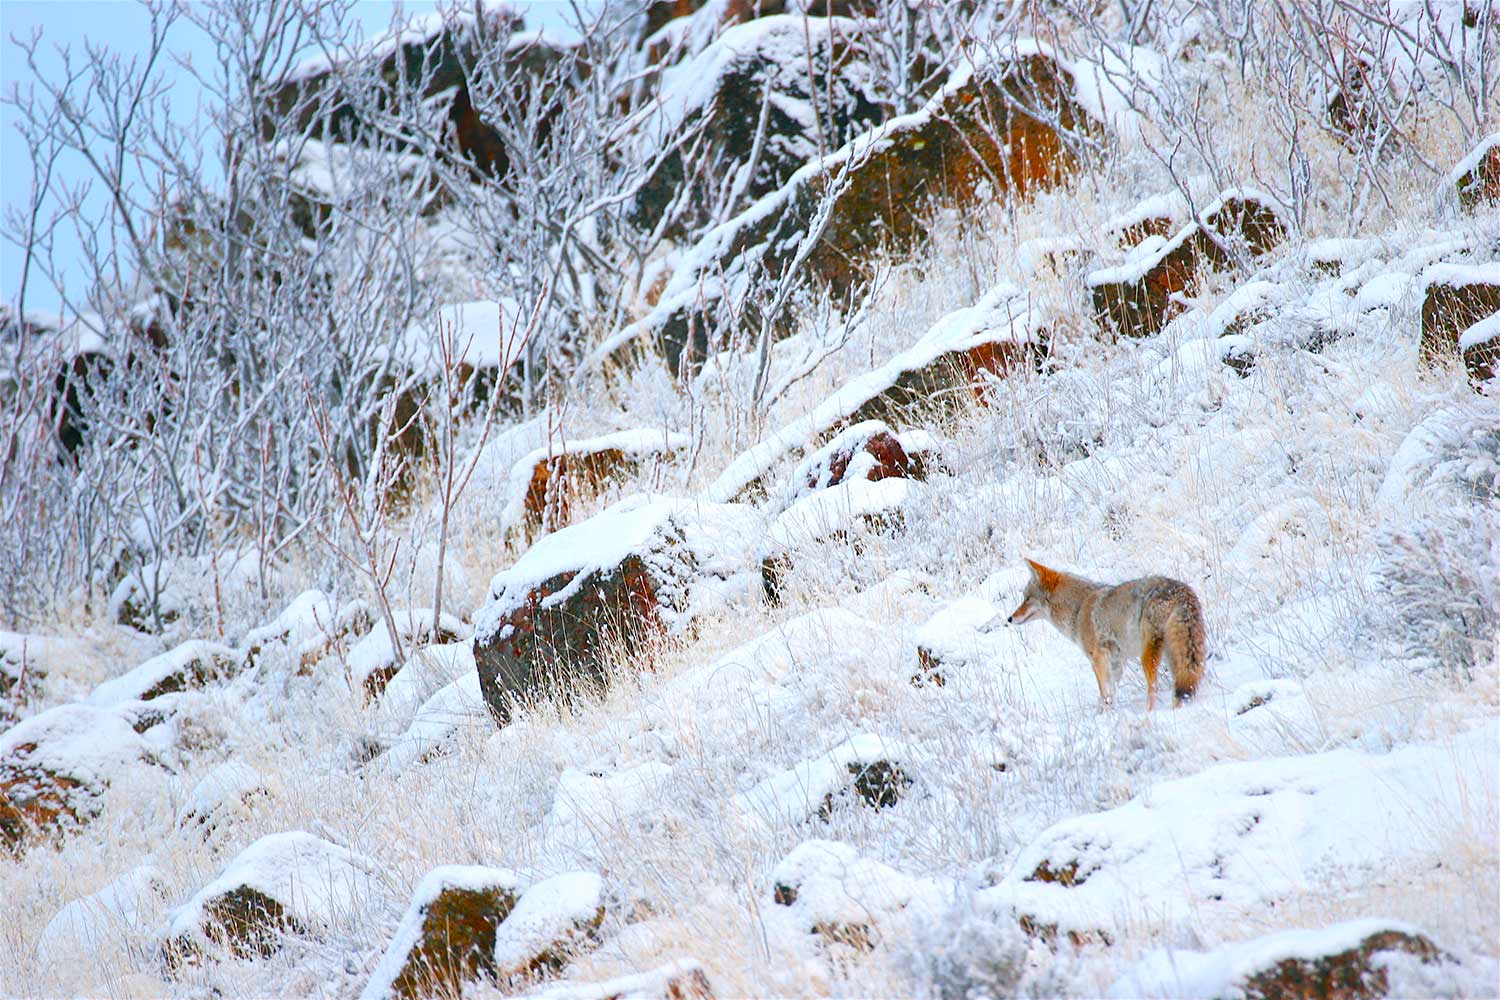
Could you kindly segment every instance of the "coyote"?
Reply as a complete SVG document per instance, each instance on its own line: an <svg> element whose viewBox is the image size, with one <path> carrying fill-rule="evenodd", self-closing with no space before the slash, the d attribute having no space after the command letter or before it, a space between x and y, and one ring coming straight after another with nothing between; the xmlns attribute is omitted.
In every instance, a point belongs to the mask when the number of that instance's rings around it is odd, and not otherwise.
<svg viewBox="0 0 1500 1000"><path fill-rule="evenodd" d="M1110 705L1126 658L1138 650L1148 691L1148 711L1154 709L1157 672L1164 646L1172 669L1176 706L1194 695L1203 673L1205 657L1205 628L1200 601L1190 585L1163 576L1149 576L1113 585L1096 583L1081 577L1052 569L1027 559L1031 574L1020 605L1005 621L1016 625L1041 617L1085 650L1091 660L1103 704ZM998 616L984 627L988 631L1000 623Z"/></svg>

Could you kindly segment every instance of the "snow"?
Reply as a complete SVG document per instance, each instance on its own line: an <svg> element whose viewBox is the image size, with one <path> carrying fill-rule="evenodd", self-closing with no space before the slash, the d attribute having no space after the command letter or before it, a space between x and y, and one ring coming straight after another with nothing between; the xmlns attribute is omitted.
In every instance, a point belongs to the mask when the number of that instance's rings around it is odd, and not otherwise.
<svg viewBox="0 0 1500 1000"><path fill-rule="evenodd" d="M1450 188L1457 184L1464 176L1472 172L1479 164L1490 150L1500 145L1500 131L1488 135L1480 140L1478 144L1455 165L1448 175L1448 184Z"/></svg>
<svg viewBox="0 0 1500 1000"><path fill-rule="evenodd" d="M1463 353L1483 345L1500 340L1500 313L1496 313L1472 325L1459 336L1458 347Z"/></svg>
<svg viewBox="0 0 1500 1000"><path fill-rule="evenodd" d="M690 989L674 988L674 984L691 982L694 977L703 973L702 966L694 959L678 959L651 971L613 978L598 982L566 982L549 984L539 990L528 992L525 996L531 1000L660 1000L664 998L678 998L692 1000L698 995Z"/></svg>
<svg viewBox="0 0 1500 1000"><path fill-rule="evenodd" d="M413 715L405 730L380 759L380 764L396 773L438 751L464 726L491 727L493 723L480 688L477 671L467 670L455 680L439 689L421 705Z"/></svg>
<svg viewBox="0 0 1500 1000"><path fill-rule="evenodd" d="M1420 929L1397 921L1371 918L1344 922L1321 928L1292 928L1202 952L1174 949L1151 951L1110 987L1107 996L1119 998L1151 997L1169 1000L1237 996L1247 979L1270 970L1283 961L1317 959L1358 948L1367 937L1391 931L1412 936L1425 936Z"/></svg>
<svg viewBox="0 0 1500 1000"><path fill-rule="evenodd" d="M497 300L483 300L449 304L439 308L430 322L414 322L405 332L396 350L396 358L421 373L436 374L441 373L444 363L443 340L449 343L449 355L454 365L463 364L478 369L490 369L504 373L522 356L530 331L530 317L513 298L504 297Z"/></svg>
<svg viewBox="0 0 1500 1000"><path fill-rule="evenodd" d="M189 793L178 818L178 827L189 828L195 826L214 827L223 822L228 814L244 812L252 795L267 793L267 784L261 773L245 762L230 760L219 764L202 777Z"/></svg>
<svg viewBox="0 0 1500 1000"><path fill-rule="evenodd" d="M872 733L855 735L824 753L803 761L791 768L769 777L736 798L736 805L745 815L773 830L800 824L820 809L826 796L834 795L851 784L851 769L881 761L899 764L908 752L904 746Z"/></svg>
<svg viewBox="0 0 1500 1000"><path fill-rule="evenodd" d="M566 769L558 779L554 801L543 827L543 844L548 855L561 864L599 863L602 859L601 834L626 827L649 810L660 807L661 797L672 774L671 766L657 762L648 762L610 775L594 775L572 768Z"/></svg>
<svg viewBox="0 0 1500 1000"><path fill-rule="evenodd" d="M112 939L124 939L162 905L165 893L165 879L162 871L153 864L147 863L134 867L95 892L66 903L47 924L36 942L37 953L50 962L74 961L81 954L91 954L105 949Z"/></svg>
<svg viewBox="0 0 1500 1000"><path fill-rule="evenodd" d="M361 1000L381 1000L392 995L392 987L404 969L411 953L421 942L428 908L445 892L451 890L486 892L497 890L510 894L518 893L523 883L519 876L507 869L474 865L445 865L434 869L424 876L413 891L412 898L378 964L360 995Z"/></svg>
<svg viewBox="0 0 1500 1000"><path fill-rule="evenodd" d="M853 526L859 519L891 514L900 510L914 491L922 486L906 478L894 477L875 481L852 479L808 495L794 502L770 527L767 538L771 551L795 547L813 541L826 538L833 532Z"/></svg>
<svg viewBox="0 0 1500 1000"><path fill-rule="evenodd" d="M424 704L442 688L475 671L475 661L470 640L426 646L415 651L385 687L375 708L375 728L379 733L399 734L411 724Z"/></svg>
<svg viewBox="0 0 1500 1000"><path fill-rule="evenodd" d="M200 671L211 677L226 678L238 668L240 656L236 651L226 646L202 640L190 640L148 660L122 675L100 684L87 698L89 704L106 707L141 699L154 688L175 675L181 675L186 682L181 685L184 689L202 686L191 676Z"/></svg>
<svg viewBox="0 0 1500 1000"><path fill-rule="evenodd" d="M1057 823L1021 852L1004 883L987 893L991 903L1065 931L1119 933L1119 928L1140 921L1178 929L1203 918L1203 907L1216 906L1249 911L1299 892L1354 882L1362 871L1378 870L1441 849L1429 817L1450 814L1500 782L1500 762L1493 750L1500 739L1500 721L1492 720L1443 744L1411 745L1382 756L1346 750L1210 767L1192 776L1157 784L1122 807ZM1054 871L1073 870L1074 885L1031 879L1044 863Z"/></svg>
<svg viewBox="0 0 1500 1000"><path fill-rule="evenodd" d="M595 923L604 905L604 884L599 875L581 870L558 875L537 883L526 890L510 914L497 930L494 955L496 966L502 977L526 970L538 956L576 941L584 930Z"/></svg>
<svg viewBox="0 0 1500 1000"><path fill-rule="evenodd" d="M1478 284L1485 285L1500 285L1500 262L1469 264L1449 262L1442 262L1431 265L1423 271L1419 280L1423 291L1439 284L1458 287Z"/></svg>
<svg viewBox="0 0 1500 1000"><path fill-rule="evenodd" d="M42 770L76 780L93 793L128 773L136 763L152 759L149 745L120 714L107 709L85 704L76 703L56 706L21 722L0 734L0 765Z"/></svg>
<svg viewBox="0 0 1500 1000"><path fill-rule="evenodd" d="M1142 129L1158 100L1156 92L1167 75L1161 54L1141 46L1113 45L1101 49L1095 58L1077 58L1069 67L1073 77L1073 97L1094 120L1105 124L1111 133L1127 146L1138 146L1142 139Z"/></svg>
<svg viewBox="0 0 1500 1000"><path fill-rule="evenodd" d="M236 856L216 879L203 886L169 916L167 938L199 939L210 918L205 908L213 899L247 886L279 902L289 917L314 934L362 911L376 889L379 869L372 861L302 830L264 835Z"/></svg>
<svg viewBox="0 0 1500 1000"><path fill-rule="evenodd" d="M782 915L793 919L801 933L848 928L867 928L911 907L935 911L945 893L938 881L913 879L883 863L860 855L852 845L818 838L801 843L771 870L770 883L785 895L785 889L795 893L794 901L767 908L769 920Z"/></svg>
<svg viewBox="0 0 1500 1000"><path fill-rule="evenodd" d="M245 633L242 646L254 647L273 642L284 642L294 649L300 649L311 640L325 638L334 627L335 613L332 599L321 591L313 589L301 592L270 622Z"/></svg>
<svg viewBox="0 0 1500 1000"><path fill-rule="evenodd" d="M348 667L355 682L361 685L369 683L374 675L391 668L405 666L398 663L389 630L382 622L377 625L351 648L347 656ZM393 611L393 616L397 630L409 653L415 651L410 647L433 643L433 610L428 608ZM468 628L456 617L445 613L438 624L440 632L445 632L461 639L468 635Z"/></svg>
<svg viewBox="0 0 1500 1000"><path fill-rule="evenodd" d="M1414 277L1409 273L1394 271L1386 271L1373 277L1361 286L1355 298L1355 308L1362 313L1377 308L1390 308L1404 301L1413 287Z"/></svg>

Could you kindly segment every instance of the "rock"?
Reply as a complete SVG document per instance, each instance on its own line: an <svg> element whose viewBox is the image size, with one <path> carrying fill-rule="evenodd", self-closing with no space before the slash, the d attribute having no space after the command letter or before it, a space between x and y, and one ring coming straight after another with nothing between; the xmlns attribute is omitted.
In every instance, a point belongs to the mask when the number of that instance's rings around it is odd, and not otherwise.
<svg viewBox="0 0 1500 1000"><path fill-rule="evenodd" d="M393 997L408 1000L432 996L458 996L467 983L494 978L496 930L515 908L520 892L520 879L510 870L489 867L452 865L436 868L421 880L395 934L361 995L361 1000L386 1000Z"/></svg>
<svg viewBox="0 0 1500 1000"><path fill-rule="evenodd" d="M1500 131L1486 137L1458 164L1450 175L1450 181L1456 192L1461 207L1470 212L1477 211L1482 204L1489 202L1500 202Z"/></svg>
<svg viewBox="0 0 1500 1000"><path fill-rule="evenodd" d="M555 984L525 995L532 1000L715 1000L715 995L708 977L699 963L690 959L679 959L651 971L592 983L568 982Z"/></svg>
<svg viewBox="0 0 1500 1000"><path fill-rule="evenodd" d="M895 118L796 172L783 186L708 233L686 252L655 310L602 344L596 358L619 358L639 340L656 340L672 372L693 367L708 355L708 330L760 329L761 318L751 310L724 313L720 297L752 280L780 280L796 262L800 280L825 287L838 300L864 284L869 261L888 252L911 253L925 237L927 212L935 204L960 206L1009 193L1018 195L1055 184L1072 171L1075 161L1059 131L1018 109L1020 105L1043 108L1066 132L1092 128L1082 110L1074 103L1069 70L1037 44L1023 40L1005 57L979 72L961 74L917 113ZM810 248L800 246L816 222L821 227Z"/></svg>
<svg viewBox="0 0 1500 1000"><path fill-rule="evenodd" d="M568 524L574 503L601 491L609 480L631 476L650 463L667 462L690 445L689 435L645 428L565 442L558 446L537 449L521 458L512 468L502 520L507 526L521 525L528 536Z"/></svg>
<svg viewBox="0 0 1500 1000"><path fill-rule="evenodd" d="M393 741L382 759L385 768L392 772L416 763L425 763L445 754L454 735L465 726L488 725L491 715L486 706L477 671L471 668L468 672L436 691L416 710L403 733Z"/></svg>
<svg viewBox="0 0 1500 1000"><path fill-rule="evenodd" d="M328 596L317 590L309 590L299 594L272 622L247 632L241 643L246 664L251 667L261 664L268 653L279 647L291 652L300 674L307 674L319 660L333 652L335 646L346 646L367 634L375 624L374 610L363 600L353 600L336 609Z"/></svg>
<svg viewBox="0 0 1500 1000"><path fill-rule="evenodd" d="M205 687L213 683L228 679L238 672L241 662L239 654L229 647L200 640L193 640L181 644L169 651L152 658L124 674L101 683L88 695L87 702L102 707L119 705L129 701L147 701L169 694Z"/></svg>
<svg viewBox="0 0 1500 1000"><path fill-rule="evenodd" d="M1492 375L1500 358L1500 341L1496 341L1492 327L1495 314L1500 313L1500 268L1493 264L1464 264L1440 263L1427 268L1420 280L1423 290L1420 356L1424 363L1433 364L1455 353L1462 355L1472 383L1479 384Z"/></svg>
<svg viewBox="0 0 1500 1000"><path fill-rule="evenodd" d="M806 17L800 14L761 17L729 28L694 57L663 72L657 89L661 96L635 128L642 145L639 162L657 162L637 194L631 220L644 231L653 231L674 201L687 212L665 235L674 239L696 232L715 218L739 213L749 204L781 187L797 169L827 150L837 148L886 117L875 73L850 39L860 33L860 23L844 18ZM706 168L685 176L684 144L707 158ZM736 178L736 201L723 206L724 178ZM764 100L764 134L757 145Z"/></svg>
<svg viewBox="0 0 1500 1000"><path fill-rule="evenodd" d="M840 431L869 420L879 420L894 428L940 419L984 399L985 382L1031 366L1041 354L1041 327L1044 316L1019 287L1005 283L988 291L977 303L945 315L915 344L875 369L843 384L814 409L787 424L740 455L704 492L705 499L714 501L749 500L767 496L769 477L778 463L809 448L816 448Z"/></svg>
<svg viewBox="0 0 1500 1000"><path fill-rule="evenodd" d="M771 872L772 902L785 911L772 911L780 918L789 918L802 933L819 935L827 945L842 945L861 952L873 950L883 938L882 925L891 923L896 915L916 901L937 897L936 886L907 876L878 861L860 856L851 845L825 840L808 840L797 846Z"/></svg>
<svg viewBox="0 0 1500 1000"><path fill-rule="evenodd" d="M815 491L838 485L848 480L878 481L889 478L926 479L928 463L938 452L936 440L924 431L893 432L883 421L872 420L861 422L847 428L802 461L791 476L792 497L794 501Z"/></svg>
<svg viewBox="0 0 1500 1000"><path fill-rule="evenodd" d="M498 981L505 990L560 972L574 956L590 949L598 943L598 932L606 913L603 881L597 874L578 871L555 876L529 887L498 929L495 936L494 961Z"/></svg>
<svg viewBox="0 0 1500 1000"><path fill-rule="evenodd" d="M1149 953L1109 989L1110 997L1169 996L1243 997L1247 1000L1374 1000L1392 995L1392 984L1382 957L1401 953L1424 965L1450 960L1428 937L1409 925L1377 919L1365 919L1336 924L1320 929L1291 929L1221 946L1209 952L1162 950Z"/></svg>
<svg viewBox="0 0 1500 1000"><path fill-rule="evenodd" d="M49 921L36 942L37 953L45 962L63 962L75 960L80 953L91 954L108 947L124 927L148 926L166 904L167 885L162 873L153 865L143 864L129 870L97 891L67 903Z"/></svg>
<svg viewBox="0 0 1500 1000"><path fill-rule="evenodd" d="M0 732L21 717L26 704L39 689L48 672L49 665L58 657L79 654L83 651L70 641L51 637L0 631Z"/></svg>
<svg viewBox="0 0 1500 1000"><path fill-rule="evenodd" d="M1102 227L1109 240L1127 248L1133 247L1152 236L1167 238L1180 224L1180 220L1188 213L1185 199L1175 192L1157 195L1144 199L1128 211L1106 222Z"/></svg>
<svg viewBox="0 0 1500 1000"><path fill-rule="evenodd" d="M745 815L756 818L773 830L800 824L814 816L828 823L836 809L849 805L864 805L877 810L895 805L914 784L901 760L907 754L904 748L873 734L860 734L822 754L764 780L736 798L736 804Z"/></svg>
<svg viewBox="0 0 1500 1000"><path fill-rule="evenodd" d="M578 685L603 685L611 646L628 656L637 652L654 636L683 634L699 613L755 591L750 552L760 518L751 508L636 495L625 499L585 521L540 539L512 567L493 577L489 600L476 616L474 648L481 687L493 714L502 726L510 720L515 700L547 694L567 695Z"/></svg>
<svg viewBox="0 0 1500 1000"><path fill-rule="evenodd" d="M19 856L32 841L43 838L55 840L82 827L102 811L102 795L111 786L159 765L149 745L120 714L93 706L74 704L55 707L21 722L0 735L0 845Z"/></svg>
<svg viewBox="0 0 1500 1000"><path fill-rule="evenodd" d="M256 769L241 761L227 761L210 770L193 788L177 819L178 829L197 830L206 840L229 819L251 813L259 803L269 798L270 790L265 779Z"/></svg>
<svg viewBox="0 0 1500 1000"><path fill-rule="evenodd" d="M266 957L277 951L285 934L316 936L363 907L374 886L377 868L371 861L310 834L298 831L275 834L260 838L232 860L217 879L209 883L171 913L162 952L169 969L220 951L238 958Z"/></svg>
<svg viewBox="0 0 1500 1000"><path fill-rule="evenodd" d="M381 697L388 683L409 661L397 657L388 628L381 622L353 647L348 654L347 665L354 682L364 691L367 700L373 701ZM468 628L453 615L444 614L435 628L432 609L396 610L393 614L400 639L408 653L415 652L419 647L454 643L468 638Z"/></svg>
<svg viewBox="0 0 1500 1000"><path fill-rule="evenodd" d="M1286 227L1266 197L1248 190L1225 193L1204 211L1200 221L1189 222L1169 240L1151 236L1136 247L1121 265L1092 272L1087 278L1097 316L1123 336L1140 337L1155 334L1184 307L1173 297L1189 289L1207 269L1225 266L1231 258L1225 247L1240 248L1255 254L1265 253L1285 237Z"/></svg>

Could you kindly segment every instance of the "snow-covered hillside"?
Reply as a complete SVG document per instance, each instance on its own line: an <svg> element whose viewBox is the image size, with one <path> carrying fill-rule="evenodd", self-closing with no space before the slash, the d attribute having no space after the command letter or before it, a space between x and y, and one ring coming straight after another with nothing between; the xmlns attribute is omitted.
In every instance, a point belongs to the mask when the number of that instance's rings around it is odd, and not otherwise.
<svg viewBox="0 0 1500 1000"><path fill-rule="evenodd" d="M0 642L0 991L7 995L727 997L754 996L1495 996L1500 982L1500 379L1493 376L1500 251L1500 142L1463 142L1441 109L1415 116L1369 175L1333 132L1298 145L1312 190L1278 186L1288 143L1240 107L1199 108L1217 144L1187 165L1164 155L1183 124L1176 61L1200 74L1230 62L1225 39L1187 2L1182 23L1133 32L1116 14L1035 43L1012 14L921 100L738 208L728 192L696 234L651 255L671 298L639 302L575 344L544 408L492 404L546 340L524 301L474 293L451 204L416 227L454 289L431 324L395 330L442 379L458 301L508 331L489 396L435 429L434 465L408 481L336 479L341 508L272 554L233 538L128 567L109 602L19 613ZM1133 656L1114 704L1104 707L1085 652L1047 624L1004 625L1029 580L1026 557L1105 582L1163 573L1192 585L1206 613L1208 672L1191 701L1151 712ZM883 245L849 235L869 150L908 172L952 107L986 105L989 58L1007 87L1042 64L1088 140L1056 176L1010 146L927 205L921 240ZM693 89L641 116L653 125L711 112L695 67L735 64L729 53L683 42L665 79ZM854 260L844 298L796 281L807 237ZM714 3L646 38L752 37ZM700 357L655 341L685 311L715 326ZM1022 146L1062 119L1012 109L996 128ZM752 263L712 271L731 247ZM857 79L878 94L879 64ZM1267 95L1235 94L1266 115Z"/></svg>

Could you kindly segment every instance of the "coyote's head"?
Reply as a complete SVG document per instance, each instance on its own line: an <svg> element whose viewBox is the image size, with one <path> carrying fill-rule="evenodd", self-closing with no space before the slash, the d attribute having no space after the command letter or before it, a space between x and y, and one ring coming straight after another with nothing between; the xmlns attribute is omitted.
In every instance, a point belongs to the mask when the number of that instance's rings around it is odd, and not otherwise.
<svg viewBox="0 0 1500 1000"><path fill-rule="evenodd" d="M1008 624L1022 624L1039 617L1045 620L1050 620L1050 603L1051 595L1061 581L1061 574L1030 559L1025 559L1032 575L1023 592L1022 602L1007 619Z"/></svg>

